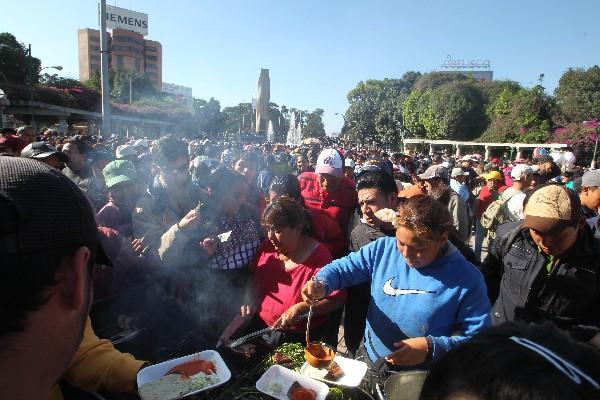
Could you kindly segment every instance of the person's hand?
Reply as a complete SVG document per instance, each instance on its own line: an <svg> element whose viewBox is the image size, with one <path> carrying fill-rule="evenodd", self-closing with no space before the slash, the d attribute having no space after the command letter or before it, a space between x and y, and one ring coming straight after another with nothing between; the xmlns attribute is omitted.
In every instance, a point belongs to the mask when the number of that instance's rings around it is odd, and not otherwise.
<svg viewBox="0 0 600 400"><path fill-rule="evenodd" d="M303 301L292 306L281 315L278 319L273 325L273 329L287 329L296 323L295 319L308 311L309 305Z"/></svg>
<svg viewBox="0 0 600 400"><path fill-rule="evenodd" d="M301 292L303 300L307 301L309 304L317 300L324 298L326 294L326 289L323 283L317 280L313 280L311 279L304 285Z"/></svg>
<svg viewBox="0 0 600 400"><path fill-rule="evenodd" d="M148 247L146 246L145 246L142 240L143 239L133 239L131 243L133 250L138 257L143 257L144 255L144 250Z"/></svg>
<svg viewBox="0 0 600 400"><path fill-rule="evenodd" d="M248 304L247 304L240 306L240 313L242 317L242 318L246 318L251 317L254 313L255 311L253 306Z"/></svg>
<svg viewBox="0 0 600 400"><path fill-rule="evenodd" d="M218 241L213 238L209 237L210 238L206 238L201 242L199 242L200 247L204 249L204 250L210 258L211 257L215 254L218 245Z"/></svg>
<svg viewBox="0 0 600 400"><path fill-rule="evenodd" d="M177 225L180 230L187 230L191 229L198 224L199 219L195 208L191 210L179 221Z"/></svg>
<svg viewBox="0 0 600 400"><path fill-rule="evenodd" d="M426 337L418 337L416 338L409 338L393 344L398 350L385 357L386 361L397 366L411 366L423 363L426 359L428 351L428 345Z"/></svg>

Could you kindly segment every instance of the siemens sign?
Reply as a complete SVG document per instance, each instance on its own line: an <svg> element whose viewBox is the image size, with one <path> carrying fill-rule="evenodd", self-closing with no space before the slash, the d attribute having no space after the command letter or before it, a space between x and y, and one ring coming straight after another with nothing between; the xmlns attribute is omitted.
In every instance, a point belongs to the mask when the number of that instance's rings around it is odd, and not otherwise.
<svg viewBox="0 0 600 400"><path fill-rule="evenodd" d="M148 35L148 15L144 13L141 13L118 7L106 5L106 17L107 27L110 29L123 29L137 32L143 35Z"/></svg>

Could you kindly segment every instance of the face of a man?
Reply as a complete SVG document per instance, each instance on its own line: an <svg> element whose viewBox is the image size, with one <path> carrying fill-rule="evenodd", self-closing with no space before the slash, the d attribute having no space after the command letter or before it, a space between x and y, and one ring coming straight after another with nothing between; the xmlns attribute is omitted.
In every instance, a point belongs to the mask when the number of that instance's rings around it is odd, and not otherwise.
<svg viewBox="0 0 600 400"><path fill-rule="evenodd" d="M26 128L20 133L19 137L27 144L29 144L35 142L36 138L36 136L35 131L31 128Z"/></svg>
<svg viewBox="0 0 600 400"><path fill-rule="evenodd" d="M578 227L568 226L560 231L553 233L543 233L530 227L530 235L538 247L545 253L551 256L559 256L571 248L576 242L578 235Z"/></svg>
<svg viewBox="0 0 600 400"><path fill-rule="evenodd" d="M296 160L296 166L298 171L300 172L304 172L308 169L309 163L307 158L303 156L298 156Z"/></svg>
<svg viewBox="0 0 600 400"><path fill-rule="evenodd" d="M235 163L234 168L235 171L241 174L246 178L247 182L251 182L257 177L258 173L258 167L256 163L250 162L240 159Z"/></svg>
<svg viewBox="0 0 600 400"><path fill-rule="evenodd" d="M326 192L331 192L336 190L340 185L343 177L337 177L333 175L324 173L322 174L317 174L317 180L322 190Z"/></svg>
<svg viewBox="0 0 600 400"><path fill-rule="evenodd" d="M582 187L582 203L587 207L596 211L600 205L600 188L596 187Z"/></svg>
<svg viewBox="0 0 600 400"><path fill-rule="evenodd" d="M487 180L486 183L487 186L490 191L495 191L498 189L500 182L501 181L497 180L491 179L492 180Z"/></svg>
<svg viewBox="0 0 600 400"><path fill-rule="evenodd" d="M425 189L426 189L428 193L430 193L441 187L443 183L443 180L438 178L433 178L425 181Z"/></svg>
<svg viewBox="0 0 600 400"><path fill-rule="evenodd" d="M166 166L159 166L160 173L161 179L165 182L167 186L171 186L175 188L185 185L190 177L188 170L188 155L182 155L170 163L169 161Z"/></svg>
<svg viewBox="0 0 600 400"><path fill-rule="evenodd" d="M132 181L127 181L116 184L109 189L110 197L114 204L118 206L122 210L127 213L132 212L134 207L137 200L138 195L137 185Z"/></svg>
<svg viewBox="0 0 600 400"><path fill-rule="evenodd" d="M415 232L402 226L397 228L396 233L397 245L398 249L405 259L409 266L416 268L424 267L432 263L438 256L442 247L447 240L447 232L438 240L431 240L421 237Z"/></svg>
<svg viewBox="0 0 600 400"><path fill-rule="evenodd" d="M71 170L77 172L83 169L84 165L85 167L86 158L85 154L79 152L78 148L75 144L71 143L66 143L63 148L63 152L68 156L69 160L67 164Z"/></svg>
<svg viewBox="0 0 600 400"><path fill-rule="evenodd" d="M376 211L387 208L395 209L397 200L396 192L386 195L376 188L366 188L358 191L358 200L360 209L364 219L368 225L374 226L378 226L383 222L375 216Z"/></svg>
<svg viewBox="0 0 600 400"><path fill-rule="evenodd" d="M246 200L248 193L248 183L241 181L237 181L230 189L227 193L217 194L220 207L221 211L224 215L233 216L237 214L241 206Z"/></svg>

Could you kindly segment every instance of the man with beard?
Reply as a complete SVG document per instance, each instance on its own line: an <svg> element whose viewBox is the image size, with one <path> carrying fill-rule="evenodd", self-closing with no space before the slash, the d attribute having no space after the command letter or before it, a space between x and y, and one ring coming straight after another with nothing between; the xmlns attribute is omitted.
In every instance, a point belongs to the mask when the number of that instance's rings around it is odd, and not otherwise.
<svg viewBox="0 0 600 400"><path fill-rule="evenodd" d="M121 160L116 160L111 162L103 169L103 173L109 193L109 201L97 214L97 219L99 225L115 229L121 236L129 237L133 236L132 213L138 197L138 192L136 182L136 173L134 165L131 161Z"/></svg>
<svg viewBox="0 0 600 400"><path fill-rule="evenodd" d="M448 170L441 165L432 165L422 174L417 177L425 182L425 188L427 193L443 204L447 206L453 219L453 224L463 242L467 242L471 234L472 220L469 207L449 185L449 177Z"/></svg>
<svg viewBox="0 0 600 400"><path fill-rule="evenodd" d="M55 384L63 378L81 387L105 388L133 392L135 388L135 376L143 363L116 351L108 341L101 341L94 334L87 318L91 301L91 283L95 264L111 264L99 243L93 212L83 193L66 177L54 168L34 160L23 158L0 157L0 321L0 392L3 398L16 400L43 399L62 399L60 388Z"/></svg>
<svg viewBox="0 0 600 400"><path fill-rule="evenodd" d="M96 210L100 208L106 200L106 195L104 185L101 178L94 175L91 163L88 159L89 148L81 138L75 137L65 144L62 150L68 157L67 166L61 171L78 186L82 190L86 193Z"/></svg>

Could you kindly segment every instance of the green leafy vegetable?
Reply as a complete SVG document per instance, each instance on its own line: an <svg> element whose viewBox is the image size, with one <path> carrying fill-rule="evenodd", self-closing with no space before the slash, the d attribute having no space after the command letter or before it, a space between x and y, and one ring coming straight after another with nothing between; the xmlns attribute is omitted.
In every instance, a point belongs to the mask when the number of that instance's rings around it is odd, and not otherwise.
<svg viewBox="0 0 600 400"><path fill-rule="evenodd" d="M337 387L331 387L329 391L329 393L326 398L326 400L343 400L344 398L343 390Z"/></svg>

